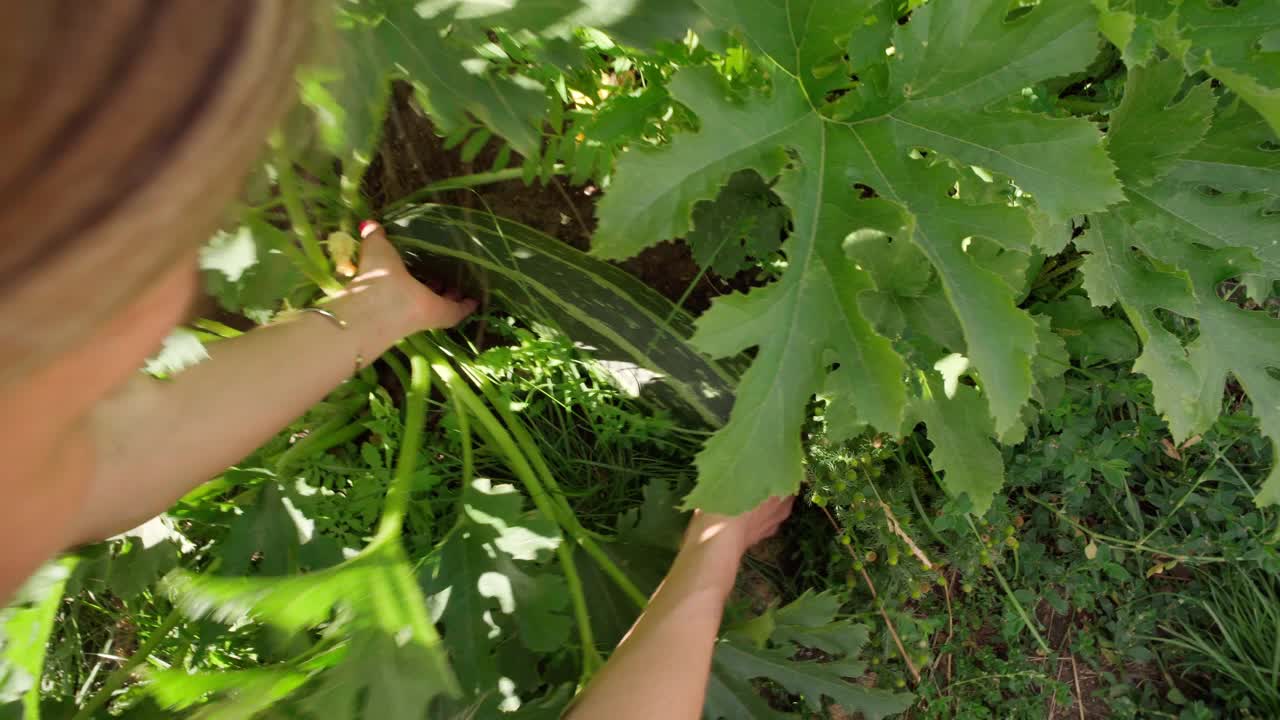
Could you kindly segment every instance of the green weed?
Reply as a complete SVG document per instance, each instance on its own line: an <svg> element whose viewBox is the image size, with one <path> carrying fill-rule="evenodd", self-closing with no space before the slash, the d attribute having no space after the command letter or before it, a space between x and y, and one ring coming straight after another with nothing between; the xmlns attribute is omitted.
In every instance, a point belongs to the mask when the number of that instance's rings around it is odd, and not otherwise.
<svg viewBox="0 0 1280 720"><path fill-rule="evenodd" d="M1182 659L1175 665L1185 678L1206 694L1245 717L1275 717L1280 714L1280 589L1275 572L1261 569L1228 568L1223 570L1208 570L1200 575L1197 590L1179 593L1177 601L1184 611L1161 623L1162 635L1158 641L1172 647Z"/></svg>

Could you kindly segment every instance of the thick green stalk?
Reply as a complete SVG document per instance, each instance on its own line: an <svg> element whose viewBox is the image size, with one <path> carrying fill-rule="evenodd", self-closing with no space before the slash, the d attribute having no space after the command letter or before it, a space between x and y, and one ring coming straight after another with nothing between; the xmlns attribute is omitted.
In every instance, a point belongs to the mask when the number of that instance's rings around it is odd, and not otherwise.
<svg viewBox="0 0 1280 720"><path fill-rule="evenodd" d="M499 170L453 177L432 183L390 204L384 209L383 214L392 214L396 210L423 202L437 193L448 191L468 189L522 178L523 168L510 168ZM555 173L563 173L563 166L556 165Z"/></svg>
<svg viewBox="0 0 1280 720"><path fill-rule="evenodd" d="M183 616L176 605L162 623L139 649L131 655L125 663L108 677L103 686L74 716L72 720L91 720L97 713L128 680L139 665L146 661L177 625L183 621Z"/></svg>
<svg viewBox="0 0 1280 720"><path fill-rule="evenodd" d="M450 400L453 406L459 433L461 437L462 461L462 470L463 488L470 488L474 485L475 479L474 448L470 422L470 414L457 393L449 392ZM445 388L449 388L448 381Z"/></svg>
<svg viewBox="0 0 1280 720"><path fill-rule="evenodd" d="M572 550L567 543L562 543L557 549L557 554L565 574L566 581L571 597L584 599L580 602L576 601L572 603L576 624L578 625L580 641L583 645L582 656L583 665L580 680L580 686L585 687L587 683L603 664L603 659L595 645L593 630L585 601L585 595L580 577L572 556Z"/></svg>
<svg viewBox="0 0 1280 720"><path fill-rule="evenodd" d="M493 409L500 415L517 443L524 449L525 453L552 501L557 512L551 517L573 535L586 534L585 528L581 526L549 469L536 443L528 432L524 425L483 375L463 365L462 371L480 391ZM462 352L454 345L450 349L456 357L462 357Z"/></svg>
<svg viewBox="0 0 1280 720"><path fill-rule="evenodd" d="M489 401L490 405L496 409L529 458L560 512L557 520L575 540L596 562L603 572L642 610L647 606L648 598L600 547L592 536L582 525L568 503L536 443L523 423L501 398L488 380L477 373L468 373Z"/></svg>
<svg viewBox="0 0 1280 720"><path fill-rule="evenodd" d="M433 367L446 381L451 392L459 397L469 413L476 417L485 433L497 446L519 478L524 482L532 500L540 512L559 525L557 512L553 502L526 457L510 434L485 405L466 385L442 356L438 356L433 362Z"/></svg>
<svg viewBox="0 0 1280 720"><path fill-rule="evenodd" d="M354 439L366 428L361 424L350 424L352 419L364 404L363 399L357 406L341 408L336 416L312 429L307 436L299 440L277 457L275 473L278 479L282 478L289 469L299 461L307 457L322 453L329 449Z"/></svg>
<svg viewBox="0 0 1280 720"><path fill-rule="evenodd" d="M339 284L326 273L320 271L299 248L288 242L280 243L280 248L289 259L292 264L312 283L323 290L328 294L340 289Z"/></svg>
<svg viewBox="0 0 1280 720"><path fill-rule="evenodd" d="M463 476L466 488L473 484L475 478L473 441L470 426L470 416L460 397L457 393L450 393L458 425L458 429L462 439L462 446Z"/></svg>
<svg viewBox="0 0 1280 720"><path fill-rule="evenodd" d="M557 557L564 571L582 647L582 659L583 667L580 684L585 685L597 669L603 665L603 660L597 648L581 581L576 566L571 545L567 543L562 543L556 548Z"/></svg>
<svg viewBox="0 0 1280 720"><path fill-rule="evenodd" d="M345 209L341 222L342 230L354 236L358 232L357 222L372 215L368 201L361 190L362 181L367 165L363 165L353 174L344 173L340 181L339 206Z"/></svg>
<svg viewBox="0 0 1280 720"><path fill-rule="evenodd" d="M581 524L566 499L536 443L523 423L502 399L487 378L476 372L467 372L468 377L481 390L491 407L496 410L531 464L552 503L552 511L550 515L597 564L606 575L641 609L647 606L648 598L602 549L588 531Z"/></svg>
<svg viewBox="0 0 1280 720"><path fill-rule="evenodd" d="M404 365L394 353L387 352L380 359L384 361L396 377L402 388L408 388L410 384L410 379L409 374ZM400 347L403 351L403 346Z"/></svg>
<svg viewBox="0 0 1280 720"><path fill-rule="evenodd" d="M615 563L591 537L583 536L577 539L584 551L594 559L600 568L628 597L640 610L645 609L648 603L648 598Z"/></svg>
<svg viewBox="0 0 1280 720"><path fill-rule="evenodd" d="M397 463L387 497L377 537L381 539L399 535L402 529L404 517L407 511L411 478L416 469L422 438L422 431L425 421L426 398L431 388L431 366L422 354L415 354L410 357L410 385L407 391L404 431Z"/></svg>
<svg viewBox="0 0 1280 720"><path fill-rule="evenodd" d="M540 513L555 523L556 517L549 499L529 464L515 442L497 420L453 371L444 358L440 356L437 371L446 379L455 402L465 407L465 412L476 416L489 439L499 448L519 478L523 481ZM569 542L563 542L557 546L556 553L565 575L582 646L583 682L587 680L603 662L596 647L585 596L573 556L572 535Z"/></svg>
<svg viewBox="0 0 1280 720"><path fill-rule="evenodd" d="M218 321L206 318L200 318L195 320L191 323L195 328L212 334L224 339L230 339L244 334L243 331L238 330Z"/></svg>
<svg viewBox="0 0 1280 720"><path fill-rule="evenodd" d="M302 441L282 454L276 470L277 479L283 479L284 475L298 461L307 457L319 455L331 449L345 444L354 440L367 432L367 428L361 423L356 423L346 425L324 435L315 435L315 440L301 452L293 457L287 459L283 456L298 448ZM309 436L303 440L311 440L313 436Z"/></svg>
<svg viewBox="0 0 1280 720"><path fill-rule="evenodd" d="M332 276L329 261L312 226L298 192L298 180L293 168L292 161L284 150L282 142L275 142L275 163L277 174L277 184L291 225L301 244L303 254L312 272L306 273L306 266L300 266L310 279L315 281L327 295L341 290L341 286Z"/></svg>
<svg viewBox="0 0 1280 720"><path fill-rule="evenodd" d="M422 354L430 358L433 369L441 377L453 398L479 421L481 429L507 460L511 468L525 485L538 511L554 522L556 518L551 502L528 461L508 432L474 393L466 385L446 358L424 338L413 336L409 342ZM556 550L558 559L564 570L582 645L584 681L602 663L595 642L585 598L570 542L561 542Z"/></svg>
<svg viewBox="0 0 1280 720"><path fill-rule="evenodd" d="M414 348L422 355L430 358L431 366L444 382L453 398L479 421L481 427L506 458L511 468L524 483L534 504L541 513L553 521L557 518L546 492L526 458L508 432L473 392L462 381L450 362L429 342L419 336L414 336L409 339Z"/></svg>
<svg viewBox="0 0 1280 720"><path fill-rule="evenodd" d="M550 470L536 443L506 402L500 397L495 388L480 373L471 372L466 373L485 397L491 407L497 411L519 445L524 448L532 466L546 488L557 510L556 520L576 535L585 533Z"/></svg>

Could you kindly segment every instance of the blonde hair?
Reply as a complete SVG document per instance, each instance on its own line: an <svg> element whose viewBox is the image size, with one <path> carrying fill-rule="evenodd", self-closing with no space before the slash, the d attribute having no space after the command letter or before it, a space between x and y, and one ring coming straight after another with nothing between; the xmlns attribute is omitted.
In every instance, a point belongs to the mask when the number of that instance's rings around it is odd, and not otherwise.
<svg viewBox="0 0 1280 720"><path fill-rule="evenodd" d="M311 26L309 0L41 0L37 2L0 2L0 26L7 30L0 51L0 229L0 388L25 374L95 328L146 288L213 231L272 127L293 96L293 70Z"/></svg>

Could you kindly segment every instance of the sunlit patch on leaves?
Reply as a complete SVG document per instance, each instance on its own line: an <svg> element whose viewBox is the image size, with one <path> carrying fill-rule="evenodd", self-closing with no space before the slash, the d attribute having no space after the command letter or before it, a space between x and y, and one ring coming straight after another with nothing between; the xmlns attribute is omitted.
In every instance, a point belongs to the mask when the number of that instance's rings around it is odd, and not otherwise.
<svg viewBox="0 0 1280 720"><path fill-rule="evenodd" d="M246 271L258 261L257 247L250 229L242 226L234 232L219 232L200 250L199 263L201 270L220 272L228 281L234 283L239 281Z"/></svg>
<svg viewBox="0 0 1280 720"><path fill-rule="evenodd" d="M522 643L531 650L545 653L559 648L569 638L568 593L562 577L546 573L542 564L562 541L553 522L525 510L523 496L512 486L479 479L463 492L461 513L446 542L439 548L435 568L422 582L431 597L432 615L449 638L449 648L464 688L481 692L496 685L500 674L496 654L505 627L517 631Z"/></svg>
<svg viewBox="0 0 1280 720"><path fill-rule="evenodd" d="M258 217L250 216L235 232L218 235L202 252L201 262L207 292L216 298L224 309L234 312L275 310L281 299L288 298L294 290L304 282L305 278L294 262L285 252L284 245L294 242L285 232Z"/></svg>
<svg viewBox="0 0 1280 720"><path fill-rule="evenodd" d="M209 357L207 350L197 334L185 328L176 328L164 339L160 351L147 361L144 368L147 373L161 378L176 374L203 361Z"/></svg>
<svg viewBox="0 0 1280 720"><path fill-rule="evenodd" d="M256 669L213 673L189 674L180 670L170 670L153 673L149 676L149 690L163 707L184 711L215 696L221 701L196 713L192 717L210 719L214 718L251 717L281 701L307 681L306 673L268 669Z"/></svg>
<svg viewBox="0 0 1280 720"><path fill-rule="evenodd" d="M346 689L341 696L348 714L357 714L358 688L370 688L362 703L366 711L390 703L404 703L424 709L432 697L456 693L452 672L440 649L439 638L426 612L426 604L408 561L394 538L377 542L352 559L340 565L305 575L283 578L224 578L181 573L168 581L168 587L186 613L193 617L209 616L228 624L253 619L293 634L331 621L357 637L347 661L331 672L342 673L341 680L319 678L321 685L331 681ZM371 643L383 651L397 648L420 671L414 684L396 682L382 671L366 664L379 653L368 650Z"/></svg>

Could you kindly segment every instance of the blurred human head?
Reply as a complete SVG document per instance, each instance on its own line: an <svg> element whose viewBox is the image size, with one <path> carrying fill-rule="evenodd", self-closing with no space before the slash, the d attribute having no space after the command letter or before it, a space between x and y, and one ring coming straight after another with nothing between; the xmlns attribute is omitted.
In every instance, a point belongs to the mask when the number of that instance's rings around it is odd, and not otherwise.
<svg viewBox="0 0 1280 720"><path fill-rule="evenodd" d="M179 319L194 287L193 252L214 228L293 91L293 66L310 28L307 0L42 0L38 2L0 2L0 24L7 32L0 50L0 226L8 229L0 247L0 394L78 356L84 390L104 391L134 368ZM117 341L105 348L100 341L105 330Z"/></svg>
<svg viewBox="0 0 1280 720"><path fill-rule="evenodd" d="M92 408L133 373L181 318L197 286L194 260L197 247L211 233L292 93L294 64L310 27L308 0L0 0L0 24L6 35L0 51L0 241L0 451L7 459L1 478L0 526L5 530L5 551L0 554L0 603L44 559L66 545L70 523L83 504L94 452L84 431Z"/></svg>

